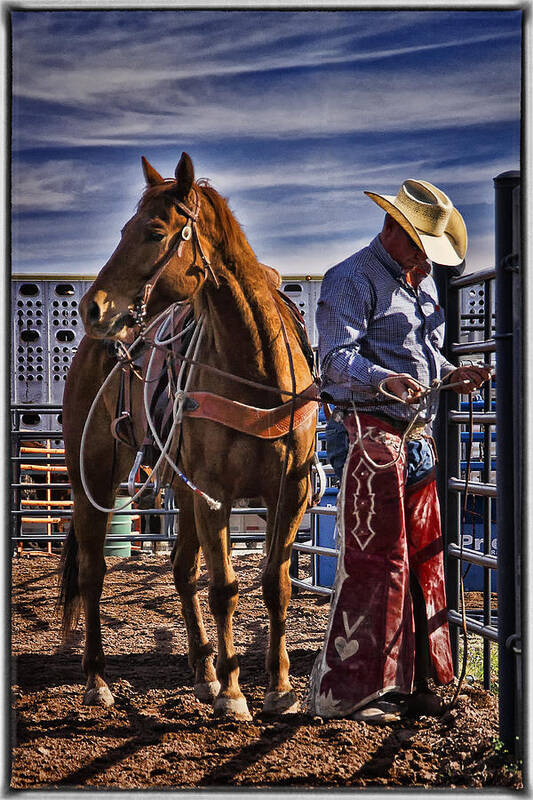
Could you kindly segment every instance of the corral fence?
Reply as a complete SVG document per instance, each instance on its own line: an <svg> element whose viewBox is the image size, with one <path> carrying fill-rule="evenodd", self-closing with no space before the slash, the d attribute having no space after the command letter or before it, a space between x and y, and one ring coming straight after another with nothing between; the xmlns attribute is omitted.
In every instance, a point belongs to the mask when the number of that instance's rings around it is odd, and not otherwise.
<svg viewBox="0 0 533 800"><path fill-rule="evenodd" d="M522 300L520 230L520 173L510 172L495 177L496 213L496 267L471 274L455 274L448 268L434 268L441 302L447 317L446 355L453 362L471 360L497 367L496 377L474 398L474 424L468 504L464 516L463 505L469 444L469 403L455 393L443 392L435 433L439 449L438 480L442 511L450 624L455 667L459 670L459 635L462 624L460 585L461 575L466 590L481 598L479 605L469 604L466 620L467 632L483 638L483 682L490 689L491 648L498 647L498 679L501 740L512 753L522 754L523 715L521 542L523 519L523 452L521 436L524 426L522 380ZM72 512L62 450L61 403L66 372L83 334L77 305L93 279L48 279L20 277L12 281L13 318L11 388L12 546L19 550L32 542L53 552L61 541ZM318 451L328 476L328 487L320 505L306 513L294 547L290 571L294 591L306 590L330 596L336 568L336 480L323 448L325 420L321 413L317 429ZM149 542L172 542L179 533L179 510L174 507L172 493L166 489L162 509L134 509L133 528L112 538L144 546ZM233 508L230 530L233 545L249 547L264 540L264 509L255 504ZM320 290L320 280L286 279L282 288L296 303L305 316L312 345L318 344L314 313Z"/></svg>
<svg viewBox="0 0 533 800"><path fill-rule="evenodd" d="M438 434L441 459L439 477L447 561L447 589L455 658L458 651L458 632L461 622L459 603L459 575L477 566L483 574L482 607L479 615L467 614L467 630L484 638L484 684L490 687L490 654L492 643L496 643L498 654L500 737L509 750L519 756L523 751L522 606L521 558L524 511L523 472L523 287L522 283L520 173L513 171L495 177L495 267L470 275L462 275L440 280L440 295L447 314L447 354L451 361L471 359L496 366L496 378L486 385L474 407L474 437L479 452L472 457L472 467L478 474L469 484L471 519L462 520L462 497L465 487L468 405L450 392L443 395ZM463 528L463 534L472 529L472 546L461 548L458 532ZM466 296L473 324L468 327L461 296ZM497 580L497 609L492 607Z"/></svg>
<svg viewBox="0 0 533 800"><path fill-rule="evenodd" d="M94 280L94 276L50 276L27 275L14 277L11 283L11 403L10 424L12 481L11 486L11 542L16 552L32 552L32 544L53 554L64 537L73 511L63 453L61 406L67 372L84 333L79 313L79 302ZM126 533L126 526L111 536L114 542L130 542L140 547L149 542L172 545L179 525L179 509L175 508L172 490L165 489L161 508L118 511L112 518L131 517L133 530ZM232 545L253 549L264 541L266 509L254 498L248 504L235 507L229 520ZM311 343L315 346L317 337L314 316L321 280L309 278L286 279L282 288L294 301L306 320ZM305 514L296 541L310 540L310 514Z"/></svg>

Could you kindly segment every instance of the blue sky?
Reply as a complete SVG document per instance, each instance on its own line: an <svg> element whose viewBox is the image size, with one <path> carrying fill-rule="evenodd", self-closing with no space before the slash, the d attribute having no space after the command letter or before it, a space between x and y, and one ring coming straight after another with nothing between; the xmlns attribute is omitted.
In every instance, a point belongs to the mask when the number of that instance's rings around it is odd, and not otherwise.
<svg viewBox="0 0 533 800"><path fill-rule="evenodd" d="M85 11L12 11L12 272L96 275L116 246L122 225L132 214L143 188L141 154L164 176L172 176L182 149L192 155L197 177L206 177L228 200L259 259L280 269L284 275L319 274L369 241L382 226L383 212L362 194L365 189L394 194L404 178L426 179L448 192L466 220L470 238L468 270L493 265L493 176L520 167L520 117L521 11L468 11L446 10L309 11L145 10Z"/></svg>

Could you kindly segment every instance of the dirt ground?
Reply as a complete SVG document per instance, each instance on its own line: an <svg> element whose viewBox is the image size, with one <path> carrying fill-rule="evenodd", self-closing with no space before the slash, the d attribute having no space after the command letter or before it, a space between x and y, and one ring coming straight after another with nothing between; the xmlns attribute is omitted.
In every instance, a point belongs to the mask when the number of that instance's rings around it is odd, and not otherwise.
<svg viewBox="0 0 533 800"><path fill-rule="evenodd" d="M324 721L304 713L271 719L260 716L266 677L263 666L268 619L261 600L259 579L262 553L235 555L240 588L239 608L235 616L235 638L240 658L242 687L254 719L251 723L215 720L211 708L198 702L192 693L191 672L187 664L185 632L173 586L168 554L139 553L129 559L109 558L102 607L108 677L116 702L110 710L81 705L83 682L81 667L82 633L78 631L68 648L60 645L58 621L54 614L59 558L51 556L24 556L13 559L12 642L13 666L12 789L77 788L153 789L191 787L492 787L523 788L519 769L498 745L497 698L476 685L464 687L456 708L440 719L426 717L383 727L347 720ZM328 599L302 591L290 601L287 636L293 684L301 699L305 699L310 671L324 635L328 611ZM206 612L208 631L214 637L214 626ZM450 698L451 687L442 692Z"/></svg>

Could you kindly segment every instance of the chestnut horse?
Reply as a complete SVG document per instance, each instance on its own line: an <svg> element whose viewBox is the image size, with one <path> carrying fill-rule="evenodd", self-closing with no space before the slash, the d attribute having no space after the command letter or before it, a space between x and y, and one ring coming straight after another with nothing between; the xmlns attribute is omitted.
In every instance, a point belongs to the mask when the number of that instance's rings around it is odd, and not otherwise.
<svg viewBox="0 0 533 800"><path fill-rule="evenodd" d="M293 402L293 397L314 384L294 319L279 295L272 272L260 264L223 198L206 181L195 182L192 160L183 152L173 180L163 179L143 157L146 187L133 217L124 226L120 243L79 305L86 332L70 369L64 394L63 425L67 464L74 498L73 523L65 545L60 601L65 635L74 627L83 608L85 624L83 667L87 679L84 703L109 706L114 700L105 680L100 618L100 601L106 567L103 550L109 515L91 505L80 478L80 452L83 426L94 398L117 360L109 351L109 340L128 340L140 299L147 299L146 286L157 281L146 305L149 320L176 301L190 301L196 320L203 315L205 332L195 359L201 365L191 375L191 390L202 390L262 409ZM190 666L194 673L195 697L213 703L215 714L242 719L251 719L239 682L239 667L233 640L232 618L238 601L238 584L232 564L228 523L232 505L241 497L262 497L267 508L266 555L262 577L262 590L270 621L266 658L268 681L263 710L273 714L297 711L298 702L290 682L285 630L286 614L291 592L289 573L290 552L310 493L310 467L315 448L315 413L281 438L262 439L209 419L183 418L180 435L180 467L190 480L222 505L216 511L175 476L172 482L179 511L179 532L172 555L174 579L187 629ZM109 427L115 416L119 382L118 371L95 408L83 452L86 480L93 498L104 508L112 507L117 488L132 467L136 450L113 439ZM201 547L209 575L208 602L217 624L218 646L215 672L213 647L205 633L197 593ZM140 408L141 382L134 380L132 408ZM141 414L133 414L136 438L142 441Z"/></svg>

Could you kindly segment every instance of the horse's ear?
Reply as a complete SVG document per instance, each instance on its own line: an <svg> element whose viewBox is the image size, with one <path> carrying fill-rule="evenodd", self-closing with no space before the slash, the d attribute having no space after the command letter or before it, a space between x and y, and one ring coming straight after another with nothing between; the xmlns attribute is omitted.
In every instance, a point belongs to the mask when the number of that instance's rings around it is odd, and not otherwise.
<svg viewBox="0 0 533 800"><path fill-rule="evenodd" d="M175 176L177 185L176 188L178 195L184 198L188 195L192 187L194 180L194 169L192 161L190 157L187 153L183 152L175 171Z"/></svg>
<svg viewBox="0 0 533 800"><path fill-rule="evenodd" d="M145 158L146 157L142 156L142 163L143 171L146 183L149 186L153 186L164 183L164 179L150 164Z"/></svg>

